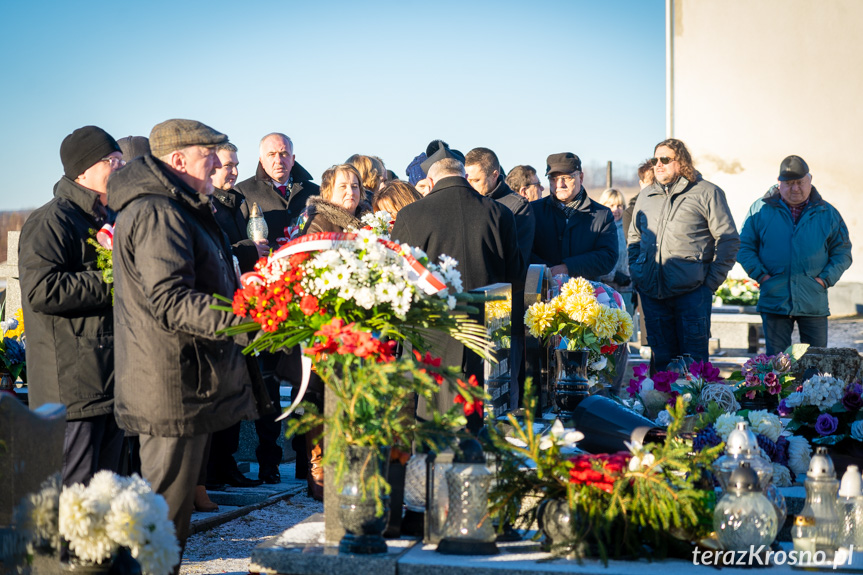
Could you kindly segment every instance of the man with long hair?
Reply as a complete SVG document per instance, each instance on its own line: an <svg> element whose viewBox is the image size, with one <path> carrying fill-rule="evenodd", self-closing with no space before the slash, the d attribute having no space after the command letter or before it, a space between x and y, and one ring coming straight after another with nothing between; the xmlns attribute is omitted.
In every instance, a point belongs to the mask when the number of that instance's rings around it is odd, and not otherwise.
<svg viewBox="0 0 863 575"><path fill-rule="evenodd" d="M712 297L734 263L740 241L724 192L717 186L703 179L695 169L685 143L676 139L667 139L656 145L653 159L654 182L641 191L633 211L628 250L631 277L640 297L644 313L649 344L654 355L656 369L664 370L673 357L689 352L697 361L707 361Z"/></svg>

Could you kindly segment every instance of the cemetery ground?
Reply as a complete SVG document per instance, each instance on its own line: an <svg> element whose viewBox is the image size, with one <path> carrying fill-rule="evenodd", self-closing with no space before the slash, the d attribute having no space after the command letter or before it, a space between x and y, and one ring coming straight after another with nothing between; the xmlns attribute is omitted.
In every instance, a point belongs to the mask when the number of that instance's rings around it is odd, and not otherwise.
<svg viewBox="0 0 863 575"><path fill-rule="evenodd" d="M196 513L193 519L193 526L198 526L195 534L189 538L180 571L182 575L227 573L233 575L244 575L249 573L250 554L255 547L314 514L323 512L323 504L306 497L304 481L293 480L294 470L292 463L281 465L280 470L284 483L280 488L282 496L269 498L275 503L264 506L259 505L225 510L235 514L246 513L225 523L212 518L213 514ZM831 318L829 324L829 346L853 348L863 354L863 316ZM718 359L727 361L729 357L747 357L746 349L726 349L726 356Z"/></svg>

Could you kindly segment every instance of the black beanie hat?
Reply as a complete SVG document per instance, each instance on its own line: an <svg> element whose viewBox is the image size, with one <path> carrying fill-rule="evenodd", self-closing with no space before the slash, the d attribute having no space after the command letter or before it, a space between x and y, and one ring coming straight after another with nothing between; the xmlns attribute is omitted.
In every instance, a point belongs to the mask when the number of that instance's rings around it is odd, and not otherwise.
<svg viewBox="0 0 863 575"><path fill-rule="evenodd" d="M65 175L70 179L74 180L89 168L113 152L122 152L117 143L107 132L96 126L85 126L74 131L63 140L60 147L60 156Z"/></svg>

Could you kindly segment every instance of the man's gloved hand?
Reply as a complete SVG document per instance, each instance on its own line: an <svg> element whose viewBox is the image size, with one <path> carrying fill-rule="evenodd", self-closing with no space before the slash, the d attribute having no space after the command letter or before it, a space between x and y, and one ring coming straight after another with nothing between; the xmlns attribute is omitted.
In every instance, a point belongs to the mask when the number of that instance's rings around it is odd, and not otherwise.
<svg viewBox="0 0 863 575"><path fill-rule="evenodd" d="M613 282L622 287L630 286L631 282L631 278L626 274L620 271L615 272Z"/></svg>

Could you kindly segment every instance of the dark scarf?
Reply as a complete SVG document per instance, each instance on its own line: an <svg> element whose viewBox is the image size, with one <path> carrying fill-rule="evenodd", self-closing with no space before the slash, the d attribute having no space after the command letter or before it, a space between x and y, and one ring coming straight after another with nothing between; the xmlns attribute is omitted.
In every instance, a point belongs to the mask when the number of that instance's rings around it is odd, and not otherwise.
<svg viewBox="0 0 863 575"><path fill-rule="evenodd" d="M582 205L587 197L585 189L582 187L573 200L565 204L554 197L551 204L563 213L568 221Z"/></svg>

